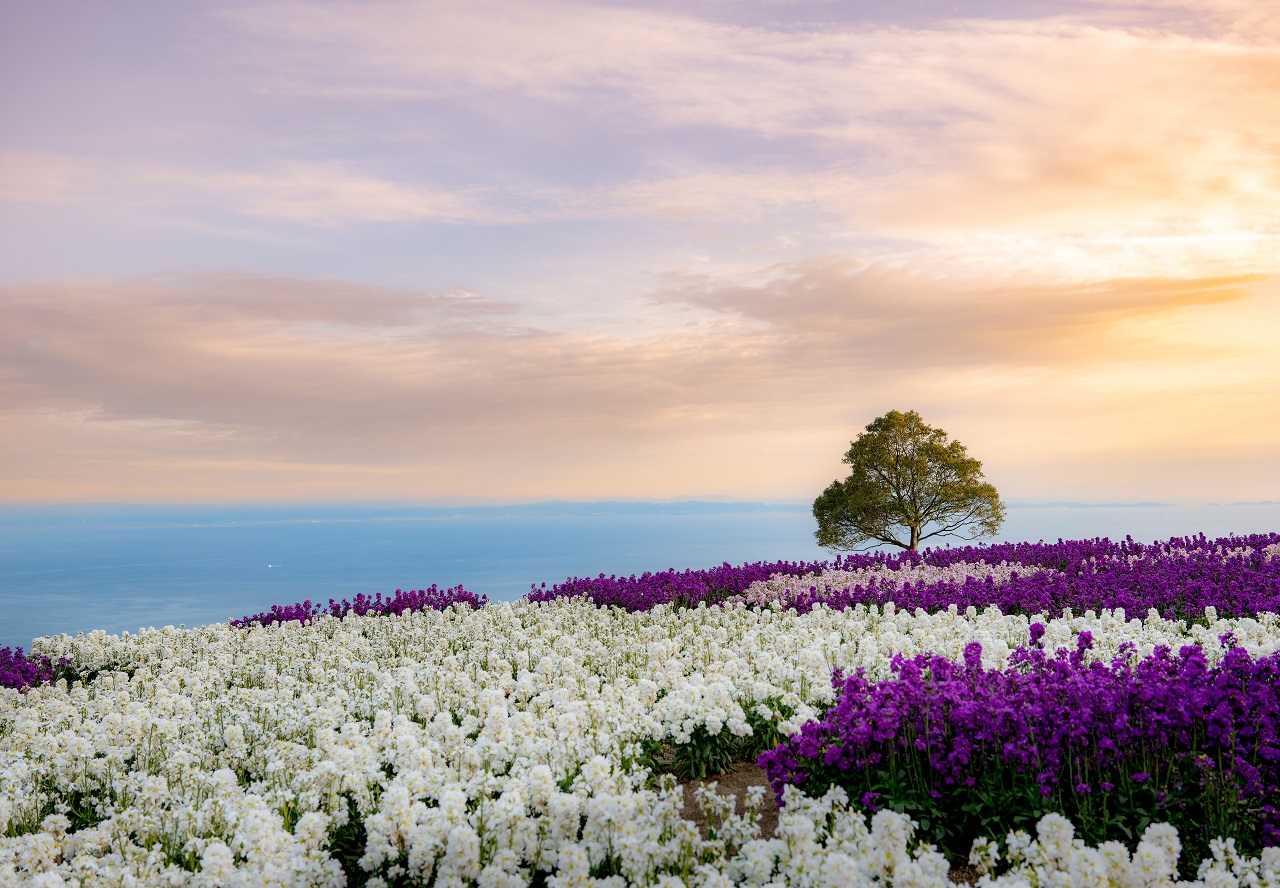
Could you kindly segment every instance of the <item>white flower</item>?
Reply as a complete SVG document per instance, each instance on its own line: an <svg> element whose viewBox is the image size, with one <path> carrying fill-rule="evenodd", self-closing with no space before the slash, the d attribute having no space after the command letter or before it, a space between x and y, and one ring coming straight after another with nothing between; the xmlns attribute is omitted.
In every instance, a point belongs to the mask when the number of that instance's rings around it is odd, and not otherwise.
<svg viewBox="0 0 1280 888"><path fill-rule="evenodd" d="M987 873L993 871L999 860L999 851L997 843L983 838L974 838L968 860L970 865L978 869L980 873Z"/></svg>
<svg viewBox="0 0 1280 888"><path fill-rule="evenodd" d="M872 679L886 677L892 654L932 651L957 659L971 640L982 643L984 664L995 667L1028 638L1030 619L990 609L917 614L896 607L793 611L732 606L630 613L566 599L536 606L526 602L383 618L359 617L247 630L218 626L42 639L37 647L103 672L89 685L0 693L0 825L25 834L0 840L0 877L28 881L42 873L148 886L186 878L176 860L191 854L202 864L193 884L341 884L341 872L328 844L356 821L367 831L365 865L374 886L400 874L422 883L506 885L542 870L562 884L589 884L591 865L606 860L632 884L651 884L670 874L691 885L795 883L852 878L930 885L942 858L918 844L906 818L867 823L840 792L815 800L791 792L779 839L759 840L750 820L722 816L719 850L703 843L670 788L654 792L630 766L651 743L684 743L706 734L723 742L750 734L748 715L788 734L834 701L830 671L863 668ZM1229 632L1254 656L1280 650L1280 618L1273 614L1190 627L1149 614L1143 621L1107 612L1039 618L1049 647L1072 645L1079 631L1093 632L1091 658L1108 659L1129 642L1141 653L1160 645L1203 644L1211 662L1223 654L1217 636ZM1118 883L1177 854L1176 834L1153 827L1139 864L1111 848L1083 849L1050 822L1037 839L1009 845L1008 861L1057 879L1113 873ZM45 787L93 800L102 822L72 834L64 817L37 824ZM1247 860L1223 843L1205 879L1275 871L1276 854Z"/></svg>
<svg viewBox="0 0 1280 888"><path fill-rule="evenodd" d="M224 885L230 882L235 866L235 858L229 847L222 841L214 840L207 845L204 852L201 856L201 881L211 886Z"/></svg>

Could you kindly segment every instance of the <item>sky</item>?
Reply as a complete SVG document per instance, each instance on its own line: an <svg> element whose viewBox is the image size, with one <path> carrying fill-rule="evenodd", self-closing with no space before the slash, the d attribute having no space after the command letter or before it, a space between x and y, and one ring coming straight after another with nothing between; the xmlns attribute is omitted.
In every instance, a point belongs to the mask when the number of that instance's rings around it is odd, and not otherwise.
<svg viewBox="0 0 1280 888"><path fill-rule="evenodd" d="M172 3L167 0L44 0L0 6L0 502L198 502L718 497L806 500L847 471L840 461L852 438L886 410L915 410L965 444L1006 500L1280 501L1280 4L1250 0L744 0Z"/></svg>

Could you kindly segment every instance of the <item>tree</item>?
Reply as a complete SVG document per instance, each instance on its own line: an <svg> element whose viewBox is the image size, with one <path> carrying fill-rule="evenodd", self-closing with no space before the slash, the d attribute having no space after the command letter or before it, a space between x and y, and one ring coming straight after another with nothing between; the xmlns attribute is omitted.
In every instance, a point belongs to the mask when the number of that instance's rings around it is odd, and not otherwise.
<svg viewBox="0 0 1280 888"><path fill-rule="evenodd" d="M984 480L981 462L968 456L965 447L959 441L949 441L947 432L927 426L916 411L904 413L894 410L872 421L852 444L842 461L853 468L846 480L832 482L813 503L813 513L818 522L817 543L830 549L853 550L866 543L886 543L915 551L922 541L940 535L963 536L968 539L996 534L1005 516L1005 508L994 486Z"/></svg>

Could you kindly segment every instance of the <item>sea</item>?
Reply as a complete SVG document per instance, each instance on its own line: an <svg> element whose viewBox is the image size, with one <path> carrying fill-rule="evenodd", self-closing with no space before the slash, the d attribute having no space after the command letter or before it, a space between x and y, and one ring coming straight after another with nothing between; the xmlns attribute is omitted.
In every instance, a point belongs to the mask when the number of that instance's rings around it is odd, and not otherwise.
<svg viewBox="0 0 1280 888"><path fill-rule="evenodd" d="M548 586L572 576L621 575L759 561L828 560L833 554L817 546L809 503L577 501L452 507L363 504L212 506L45 505L0 506L0 647L30 647L33 637L104 630L113 634L169 625L193 627L261 612L273 605L421 588L462 586L493 601L515 600L545 582ZM1203 533L1211 537L1280 530L1280 501L1195 505L1152 503L1011 503L998 540L1016 541L1129 536L1144 542Z"/></svg>

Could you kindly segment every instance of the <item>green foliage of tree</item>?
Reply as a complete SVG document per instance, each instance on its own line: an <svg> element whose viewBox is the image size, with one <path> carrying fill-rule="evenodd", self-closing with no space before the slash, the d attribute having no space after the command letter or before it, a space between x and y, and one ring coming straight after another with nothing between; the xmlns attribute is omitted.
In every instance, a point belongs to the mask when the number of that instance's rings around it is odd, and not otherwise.
<svg viewBox="0 0 1280 888"><path fill-rule="evenodd" d="M916 551L922 541L941 535L960 536L969 539L996 534L1005 516L1005 507L993 485L984 480L981 462L968 456L965 447L959 441L950 441L946 432L926 425L916 411L904 413L894 410L872 421L851 445L843 460L852 467L848 478L830 484L813 503L813 513L818 522L817 543L831 549L847 550L884 543Z"/></svg>

